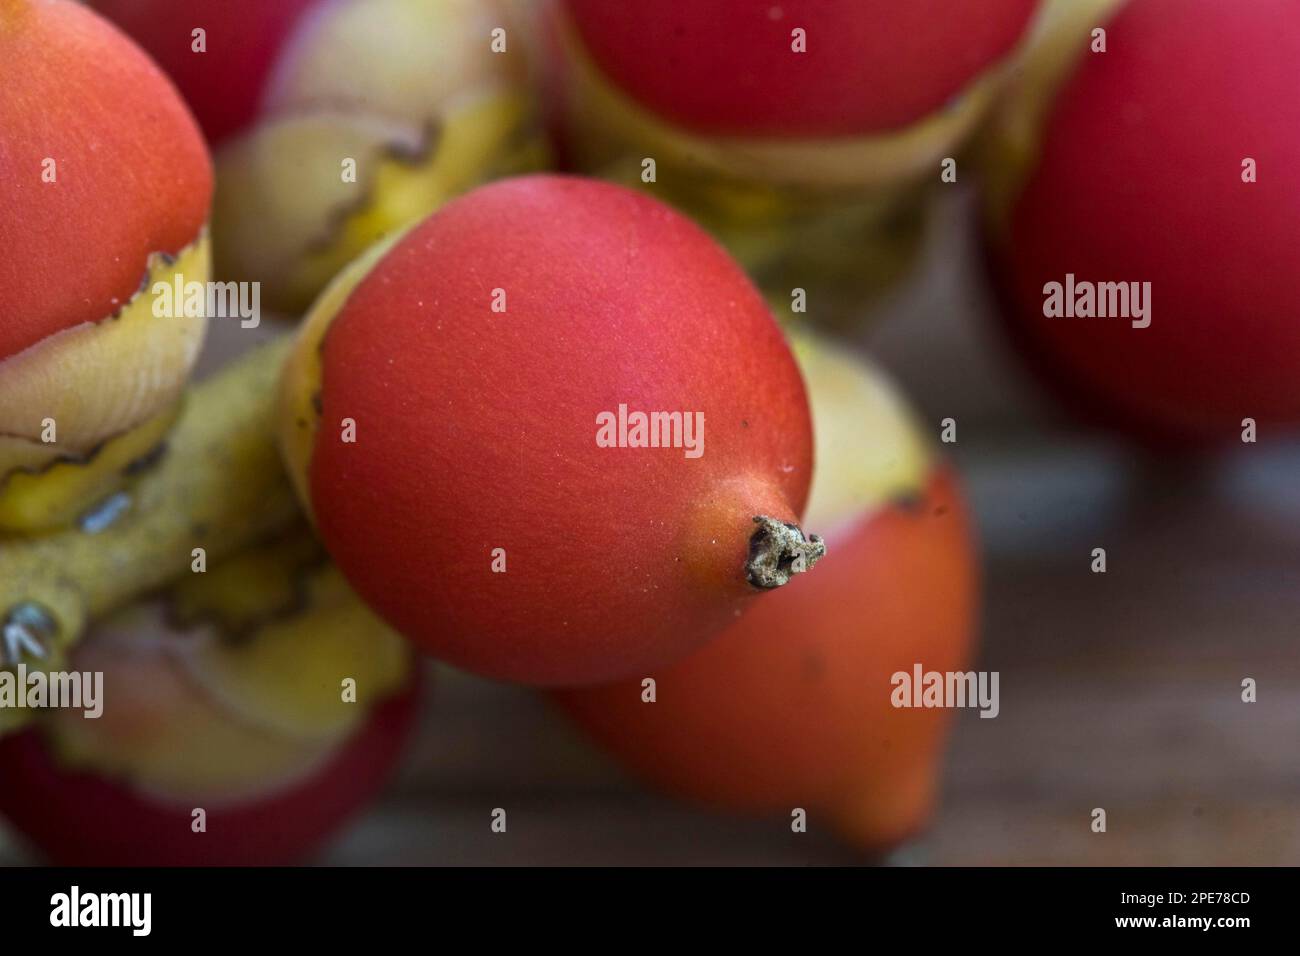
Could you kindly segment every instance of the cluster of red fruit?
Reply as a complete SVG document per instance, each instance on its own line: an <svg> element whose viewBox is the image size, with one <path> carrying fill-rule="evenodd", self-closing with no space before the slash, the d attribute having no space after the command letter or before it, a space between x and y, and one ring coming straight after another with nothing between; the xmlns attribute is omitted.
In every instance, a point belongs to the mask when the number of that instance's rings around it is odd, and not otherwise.
<svg viewBox="0 0 1300 956"><path fill-rule="evenodd" d="M1300 421L1300 334L1287 228L1300 210L1300 186L1284 172L1300 125L1288 80L1297 48L1296 8L1282 1L1142 0L1091 4L1105 53L1066 28L1081 16L1035 0L714 0L624 4L592 0L504 6L432 0L246 2L94 0L171 74L95 13L65 0L0 0L0 441L1 466L36 474L40 422L58 419L63 456L92 457L164 417L177 400L202 336L131 312L141 282L183 270L205 278L214 147L218 180L212 230L219 279L266 282L271 301L292 312L313 301L279 380L277 440L303 507L347 582L391 627L436 658L483 675L543 687L596 738L652 782L736 810L818 812L863 847L889 847L924 825L933 804L946 717L889 705L891 673L967 666L976 614L976 561L959 488L888 384L859 358L803 331L787 336L733 255L688 218L652 197L661 178L671 199L713 225L721 196L729 207L718 233L747 266L746 235L813 229L838 207L860 211L859 230L939 170L985 117L991 247L1015 331L1055 385L1130 430L1185 439L1226 439L1241 420ZM145 846L151 859L246 861L301 853L368 794L415 712L409 684L307 778L231 809L226 842L190 840L189 812L133 791L129 782L64 769L33 730L0 741L0 810L59 859L119 860ZM1159 313L1146 329L1045 317L1042 288L1067 277L1151 281ZM567 165L618 180L630 155L641 192L584 177L523 176L456 193L525 164L517 91L545 88L551 145ZM599 421L628 407L698 420L699 454L597 441ZM86 820L89 803L116 808L112 838ZM64 399L90 382L95 402Z"/></svg>

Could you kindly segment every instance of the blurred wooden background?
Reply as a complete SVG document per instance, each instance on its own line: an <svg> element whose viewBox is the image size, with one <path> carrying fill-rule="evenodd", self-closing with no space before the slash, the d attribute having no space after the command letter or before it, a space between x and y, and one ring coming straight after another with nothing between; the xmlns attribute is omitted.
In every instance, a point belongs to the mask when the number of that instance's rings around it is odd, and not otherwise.
<svg viewBox="0 0 1300 956"><path fill-rule="evenodd" d="M986 599L980 668L1001 671L1001 714L992 721L961 713L948 757L942 809L930 833L883 861L865 861L824 833L791 834L786 821L733 820L645 793L585 745L529 692L441 672L414 752L384 799L337 840L320 862L335 864L837 864L867 862L957 864L1299 864L1300 852L1300 444L1271 437L1193 469L1168 470L1103 437L1079 433L1060 423L999 344L972 251L966 197L953 196L938 209L935 237L919 275L886 304L864 343L905 387L934 429L949 414L959 420L958 460L979 519L985 553ZM227 327L214 336L209 367L255 336ZM494 836L488 826L494 806L509 810L509 833ZM1108 574L1089 572L1091 548L1107 548ZM1090 811L1107 808L1108 833L1091 833ZM1258 681L1258 703L1240 702L1242 678ZM23 859L0 833L0 863Z"/></svg>

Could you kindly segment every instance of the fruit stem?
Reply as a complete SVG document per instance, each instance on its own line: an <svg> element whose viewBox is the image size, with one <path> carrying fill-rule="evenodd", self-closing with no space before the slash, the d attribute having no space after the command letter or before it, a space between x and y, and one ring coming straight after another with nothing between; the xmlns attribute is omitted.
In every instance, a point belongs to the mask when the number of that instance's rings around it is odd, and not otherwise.
<svg viewBox="0 0 1300 956"><path fill-rule="evenodd" d="M827 551L824 542L819 535L806 535L798 526L760 514L752 520L759 526L750 539L749 558L746 564L747 579L753 587L763 590L770 590L787 584L793 575L802 573L812 568Z"/></svg>
<svg viewBox="0 0 1300 956"><path fill-rule="evenodd" d="M273 432L275 386L291 340L287 336L256 350L194 389L168 439L168 454L133 486L127 512L92 511L90 523L30 538L0 538L0 666L19 654L48 661L78 639L86 622L192 571L196 547L201 547L206 562L217 561L292 523L299 514L295 495L283 471ZM41 655L30 650L34 642L41 644Z"/></svg>

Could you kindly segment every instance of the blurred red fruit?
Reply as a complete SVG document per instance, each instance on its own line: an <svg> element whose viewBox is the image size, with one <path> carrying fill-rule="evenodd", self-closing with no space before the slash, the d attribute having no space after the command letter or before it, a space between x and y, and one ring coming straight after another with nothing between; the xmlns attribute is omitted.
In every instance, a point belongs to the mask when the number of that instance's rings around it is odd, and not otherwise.
<svg viewBox="0 0 1300 956"><path fill-rule="evenodd" d="M1108 22L1103 16L1043 46L1042 63L1028 65L1023 95L1012 100L991 141L989 175L1002 190L989 218L991 251L1008 308L1008 324L1044 380L1078 412L1146 440L1185 443L1237 441L1246 417L1261 423L1300 425L1300 279L1294 234L1300 217L1300 182L1291 169L1300 150L1300 98L1296 97L1295 65L1300 57L1300 6L1290 0L1229 4L1214 0L1129 0ZM1066 283L1070 274L1076 283L1151 283L1147 318L1049 317L1043 314L1048 283ZM1047 104L1027 153L1024 122L1034 122L1044 75L1064 70L1059 94ZM1091 52L1090 30L1105 26L1107 52ZM1023 176L1008 175L1014 160L1024 156ZM1248 159L1257 167L1257 181L1248 181Z"/></svg>
<svg viewBox="0 0 1300 956"><path fill-rule="evenodd" d="M652 5L591 0L563 0L589 54L612 81L647 108L694 132L729 136L822 138L884 133L906 127L939 110L1014 48L1038 5L1038 0L778 0L766 4L745 0L660 0ZM791 47L795 28L805 31L807 53L794 54Z"/></svg>
<svg viewBox="0 0 1300 956"><path fill-rule="evenodd" d="M70 866L113 866L282 865L301 863L382 790L405 747L417 718L422 682L416 676L404 690L377 704L361 726L323 765L281 789L228 802L181 804L135 790L129 782L91 771L64 768L51 753L38 725L0 739L0 766L4 771L0 792L0 815L20 832L51 864ZM194 833L192 811L198 805L206 811L206 833Z"/></svg>

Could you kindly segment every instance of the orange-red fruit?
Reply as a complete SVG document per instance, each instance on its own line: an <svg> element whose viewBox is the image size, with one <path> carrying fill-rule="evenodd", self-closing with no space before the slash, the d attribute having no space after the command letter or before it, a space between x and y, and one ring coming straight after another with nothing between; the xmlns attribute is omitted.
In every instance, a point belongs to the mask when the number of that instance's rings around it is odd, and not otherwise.
<svg viewBox="0 0 1300 956"><path fill-rule="evenodd" d="M175 254L196 240L207 217L212 193L212 169L200 132L172 85L145 54L107 22L72 0L0 0L0 184L0 359L7 358L60 331L109 317L139 289L150 253Z"/></svg>
<svg viewBox="0 0 1300 956"><path fill-rule="evenodd" d="M0 795L0 815L53 864L68 866L195 866L288 865L303 862L382 789L404 749L418 717L421 688L418 672L405 690L376 705L361 726L328 761L305 778L266 794L205 805L207 832L193 831L193 804L168 801L136 790L130 783L94 772L62 768L36 726L0 738L0 766L5 770Z"/></svg>
<svg viewBox="0 0 1300 956"><path fill-rule="evenodd" d="M805 503L812 463L809 411L800 373L761 296L725 252L698 227L651 198L606 183L539 175L495 183L455 201L405 235L355 287L328 329L321 352L320 423L308 469L310 504L323 540L356 591L393 626L444 660L489 676L539 684L583 683L638 674L688 653L731 620L757 592L745 573L757 515L795 523ZM597 416L618 413L622 404L631 412L665 412L704 417L702 455L692 458L685 447L600 447ZM344 419L355 421L355 443L342 441Z"/></svg>
<svg viewBox="0 0 1300 956"><path fill-rule="evenodd" d="M733 811L788 816L796 808L807 810L809 827L834 827L863 849L882 850L898 843L926 825L935 801L938 772L951 710L893 708L891 678L896 672L965 670L969 663L976 603L976 576L969 519L953 474L942 467L931 472L918 499L876 509L827 534L827 556L801 585L772 594L708 646L672 667L649 675L656 679L656 701L645 702L639 680L558 692L556 700L593 738L644 779L675 794Z"/></svg>
<svg viewBox="0 0 1300 956"><path fill-rule="evenodd" d="M902 129L936 112L1010 52L1024 32L1040 0L782 0L764 4L753 0L659 0L652 4L611 2L607 0L563 0L585 46L601 70L636 101L677 124L696 133L756 137L824 137L861 136ZM794 29L803 29L807 52L793 52Z"/></svg>

